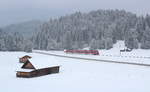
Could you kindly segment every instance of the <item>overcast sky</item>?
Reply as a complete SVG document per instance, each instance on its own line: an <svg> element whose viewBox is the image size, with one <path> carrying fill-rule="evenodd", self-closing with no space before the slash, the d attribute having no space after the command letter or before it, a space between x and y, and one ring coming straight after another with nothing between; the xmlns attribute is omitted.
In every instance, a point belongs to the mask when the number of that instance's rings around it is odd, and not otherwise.
<svg viewBox="0 0 150 92"><path fill-rule="evenodd" d="M103 9L123 9L131 12L136 13L139 15L145 15L146 13L150 13L150 0L0 0L0 26L3 26L15 23L37 19L45 19L45 20L51 17L57 17L75 12L75 11L88 12L92 10Z"/></svg>

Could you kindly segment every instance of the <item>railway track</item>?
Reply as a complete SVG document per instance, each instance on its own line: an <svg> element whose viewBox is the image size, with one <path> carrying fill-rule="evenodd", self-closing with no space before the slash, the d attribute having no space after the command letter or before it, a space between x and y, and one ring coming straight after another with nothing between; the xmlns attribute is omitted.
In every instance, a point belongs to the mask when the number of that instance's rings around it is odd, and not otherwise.
<svg viewBox="0 0 150 92"><path fill-rule="evenodd" d="M77 57L67 56L54 54L46 53L45 52L33 51L33 53L36 53L46 55L54 56L68 58L76 59L85 60L96 61L101 62L110 63L123 64L132 65L141 66L150 67L150 64L137 63L129 62L123 62L110 60L106 60L96 59L87 58Z"/></svg>

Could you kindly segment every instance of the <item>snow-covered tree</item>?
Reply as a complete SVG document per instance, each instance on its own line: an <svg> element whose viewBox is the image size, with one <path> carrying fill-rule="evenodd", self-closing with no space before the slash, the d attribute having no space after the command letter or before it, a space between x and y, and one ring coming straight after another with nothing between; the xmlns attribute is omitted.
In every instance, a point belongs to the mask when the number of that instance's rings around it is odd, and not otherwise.
<svg viewBox="0 0 150 92"><path fill-rule="evenodd" d="M133 49L137 49L139 47L138 42L138 38L137 40L138 36L138 33L135 28L133 28L129 30L126 36L125 41L125 45L129 48Z"/></svg>
<svg viewBox="0 0 150 92"><path fill-rule="evenodd" d="M147 25L146 29L143 34L141 44L141 48L146 49L150 49L150 29Z"/></svg>

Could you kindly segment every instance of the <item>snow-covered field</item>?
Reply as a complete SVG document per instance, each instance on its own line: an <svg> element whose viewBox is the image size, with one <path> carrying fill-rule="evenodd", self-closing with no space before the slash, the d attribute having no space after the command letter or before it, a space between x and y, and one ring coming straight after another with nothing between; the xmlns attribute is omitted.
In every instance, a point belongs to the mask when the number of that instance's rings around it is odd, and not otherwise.
<svg viewBox="0 0 150 92"><path fill-rule="evenodd" d="M83 60L51 56L38 54L36 53L14 52L0 52L0 92L54 92L150 92L150 67L139 66L129 65L118 64L106 63L94 61ZM57 64L61 65L60 72L61 73L49 75L33 78L17 78L16 75L16 71L19 70L22 65L22 64L19 63L19 57L23 56L25 55L29 55L33 57L31 58L38 58L37 60L41 61L41 65L42 63L47 58L48 62ZM116 46L113 49L109 50L100 50L100 56L90 55L66 54L62 51L43 51L43 52L69 56L81 57L88 58L95 58L99 59L125 61L148 63L150 62L150 58L143 58L145 57L149 57L150 55L150 50L133 50L132 52L118 53L119 51ZM133 57L134 55L139 57Z"/></svg>
<svg viewBox="0 0 150 92"><path fill-rule="evenodd" d="M0 52L0 92L27 92L25 91L34 92L85 92L150 92L150 86L149 88L150 82L150 67L145 67L129 65L115 64L98 62L92 61L94 62L83 62L86 60L81 60L65 58L61 57L50 56L33 53L15 52ZM39 77L33 78L16 78L16 72L19 66L20 68L22 64L18 63L18 58L24 55L30 55L34 58L39 58L41 61L46 58L51 62L58 63L61 65L60 72L59 74L56 74ZM81 55L79 56L83 56L85 55Z"/></svg>

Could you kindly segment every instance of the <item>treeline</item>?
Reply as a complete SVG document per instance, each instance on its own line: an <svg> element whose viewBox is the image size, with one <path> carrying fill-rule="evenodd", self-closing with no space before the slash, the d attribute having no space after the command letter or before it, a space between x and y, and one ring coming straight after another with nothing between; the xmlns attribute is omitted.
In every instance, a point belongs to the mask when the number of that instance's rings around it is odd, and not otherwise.
<svg viewBox="0 0 150 92"><path fill-rule="evenodd" d="M9 33L3 32L0 28L0 51L20 51L31 52L33 47L32 45L32 41L28 40L30 39L25 38L20 34L17 32L13 33Z"/></svg>
<svg viewBox="0 0 150 92"><path fill-rule="evenodd" d="M149 15L143 16L138 16L135 14L121 10L99 10L95 11L92 11L88 13L85 13L77 12L73 14L54 19L51 19L47 22L43 23L40 27L39 31L35 33L34 34L32 38L28 39L24 37L20 34L18 33L8 34L4 33L0 33L0 46L0 50L5 50L14 51L23 50L23 51L27 50L31 51L32 47L33 49L48 50L53 50L74 49L81 49L87 47L91 49L110 49L117 40L124 40L127 47L133 49L141 48L142 49L150 49L150 17Z"/></svg>
<svg viewBox="0 0 150 92"><path fill-rule="evenodd" d="M89 13L85 13L77 12L73 14L68 16L64 16L57 19L51 19L47 22L42 25L40 30L37 34L34 39L34 43L35 49L49 50L54 49L81 49L87 47L91 49L110 49L117 40L123 40L125 41L125 45L129 48L135 49L139 48L146 49L150 49L150 35L149 37L150 31L150 17L148 14L146 17L140 16L138 16L129 12L127 12L123 10L99 10L97 11L93 11Z"/></svg>

